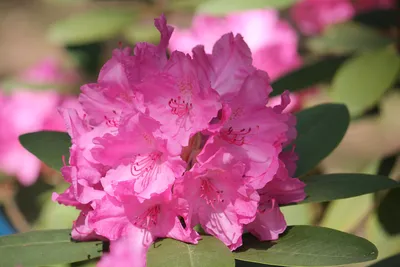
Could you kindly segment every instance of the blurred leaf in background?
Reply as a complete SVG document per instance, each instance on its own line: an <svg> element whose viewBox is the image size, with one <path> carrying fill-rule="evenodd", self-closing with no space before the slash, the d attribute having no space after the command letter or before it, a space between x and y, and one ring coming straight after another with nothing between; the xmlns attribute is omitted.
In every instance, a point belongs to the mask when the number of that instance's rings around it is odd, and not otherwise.
<svg viewBox="0 0 400 267"><path fill-rule="evenodd" d="M58 21L52 25L49 31L49 39L57 43L64 45L73 46L94 43L107 40L120 34L122 30L132 23L135 17L133 10L117 8L101 8L99 9L91 10L78 14L72 15L67 19Z"/></svg>

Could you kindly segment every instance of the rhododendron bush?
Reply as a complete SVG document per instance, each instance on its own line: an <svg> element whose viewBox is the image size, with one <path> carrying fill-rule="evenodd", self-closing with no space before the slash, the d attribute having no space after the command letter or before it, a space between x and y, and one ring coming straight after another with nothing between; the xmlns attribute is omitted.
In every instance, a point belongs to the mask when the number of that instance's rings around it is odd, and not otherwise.
<svg viewBox="0 0 400 267"><path fill-rule="evenodd" d="M78 99L53 92L34 92L16 91L11 94L0 94L0 117L2 124L0 131L0 171L16 176L21 185L30 185L36 181L42 162L60 173L67 186L50 195L58 209L69 207L79 213L68 222L69 229L38 230L0 237L0 266L39 266L72 263L96 259L96 266L146 267L173 266L179 267L288 266L329 266L359 263L378 259L378 248L368 239L318 223L290 224L284 209L304 207L308 203L322 203L361 196L387 189L398 190L400 183L388 177L389 172L315 172L315 168L336 149L344 138L352 119L363 114L377 102L383 91L359 101L357 93L341 100L345 79L359 74L355 71L331 78L355 64L370 65L378 57L378 66L390 61L397 67L375 73L388 78L381 84L365 76L367 82L386 89L391 85L400 68L400 60L389 38L372 44L364 51L375 50L377 54L353 53L356 48L336 46L329 51L330 31L342 34L343 22L351 19L359 13L375 9L390 9L394 4L389 1L299 1L290 7L288 14L307 39L306 47L317 54L327 50L330 56L310 63L300 53L300 40L295 28L281 17L278 10L268 9L229 10L218 12L218 0L201 4L191 26L187 29L167 24L167 16L161 15L153 20L159 38L157 44L135 40L134 46L120 44L100 68L96 80L81 85ZM64 75L50 66L48 71L31 70L21 75L23 79L40 83L78 80L75 74ZM111 35L106 25L103 34L92 32L89 45ZM78 35L65 44L76 45L85 35ZM321 83L333 83L328 98ZM318 99L311 106L306 100L314 97Z"/></svg>

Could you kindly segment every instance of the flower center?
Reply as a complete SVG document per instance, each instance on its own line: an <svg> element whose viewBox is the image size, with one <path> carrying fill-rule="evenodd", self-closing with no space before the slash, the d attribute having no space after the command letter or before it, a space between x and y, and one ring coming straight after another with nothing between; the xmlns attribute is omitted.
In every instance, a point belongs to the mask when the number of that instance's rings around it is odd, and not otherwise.
<svg viewBox="0 0 400 267"><path fill-rule="evenodd" d="M215 186L210 180L209 178L203 178L201 181L200 189L201 193L200 192L200 197L204 199L207 204L212 206L213 208L215 204L219 202L222 203L224 202L224 199L222 198L223 190L218 190Z"/></svg>
<svg viewBox="0 0 400 267"><path fill-rule="evenodd" d="M168 103L171 109L171 113L178 116L178 117L182 117L188 114L192 108L192 103L188 103L190 102L184 100L179 96L175 99L171 98Z"/></svg>
<svg viewBox="0 0 400 267"><path fill-rule="evenodd" d="M140 215L134 217L134 221L133 224L138 227L148 229L157 225L158 217L159 214L161 209L159 204L154 206L148 209Z"/></svg>
<svg viewBox="0 0 400 267"><path fill-rule="evenodd" d="M141 179L141 183L142 187L147 187L149 183L152 178L157 177L157 175L159 171L159 159L161 158L162 154L161 152L156 151L144 156L138 155L135 159L135 161L131 163L131 173L135 180L136 179Z"/></svg>
<svg viewBox="0 0 400 267"><path fill-rule="evenodd" d="M252 130L252 128L250 127L246 129L247 128L242 128L241 130L237 131L235 130L231 127L227 128L229 129L222 129L220 133L220 137L224 140L231 144L242 146L244 143L245 145L245 138Z"/></svg>

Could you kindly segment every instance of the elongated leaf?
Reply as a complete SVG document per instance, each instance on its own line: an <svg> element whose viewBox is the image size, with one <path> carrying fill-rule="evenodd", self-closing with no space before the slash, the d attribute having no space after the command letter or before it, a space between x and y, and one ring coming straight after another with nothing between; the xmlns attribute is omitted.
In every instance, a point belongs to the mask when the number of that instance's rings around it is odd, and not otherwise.
<svg viewBox="0 0 400 267"><path fill-rule="evenodd" d="M381 50L372 51L358 56L347 61L337 72L333 80L331 90L331 96L334 101L344 103L348 106L350 113L355 116L359 115L363 112L377 103L387 89L389 89L396 80L400 69L400 57L392 46Z"/></svg>
<svg viewBox="0 0 400 267"><path fill-rule="evenodd" d="M348 198L379 191L385 189L395 188L400 186L400 183L397 182L384 176L364 174L336 174L318 175L305 177L301 180L307 184L305 190L308 197L300 203L318 202L331 201L331 200Z"/></svg>
<svg viewBox="0 0 400 267"><path fill-rule="evenodd" d="M382 35L379 32L364 26L353 23L345 23L343 24L338 24L328 28L321 36L314 37L308 40L307 43L308 48L317 53L348 53L356 51L360 51L371 50L384 47L395 41Z"/></svg>
<svg viewBox="0 0 400 267"><path fill-rule="evenodd" d="M342 139L348 127L350 119L347 109L344 105L338 104L323 104L302 111L297 114L297 126L298 136L295 142L296 146L295 150L299 158L297 165L296 176L301 176L316 166L320 161L326 157L335 149Z"/></svg>
<svg viewBox="0 0 400 267"><path fill-rule="evenodd" d="M215 238L210 236L202 236L202 240L196 245L188 244L171 239L164 239L155 243L149 250L147 256L147 267L161 267L159 266L168 267L234 267L235 265L234 257L230 251L222 242Z"/></svg>
<svg viewBox="0 0 400 267"><path fill-rule="evenodd" d="M347 56L341 56L337 57L328 57L315 62L311 63L289 73L272 83L273 93L272 91L271 96L275 96L281 94L286 90L293 92L322 83L327 83L331 81L335 74L337 70L349 57Z"/></svg>
<svg viewBox="0 0 400 267"><path fill-rule="evenodd" d="M400 254L398 254L380 261L374 264L369 266L370 267L399 267L400 265Z"/></svg>
<svg viewBox="0 0 400 267"><path fill-rule="evenodd" d="M368 240L352 235L328 228L308 226L293 226L288 228L284 234L276 241L272 242L260 242L255 238L250 235L245 235L243 239L243 246L238 249L234 254L237 259L241 260L281 266L330 266L354 263L363 262L375 259L378 254L376 247Z"/></svg>
<svg viewBox="0 0 400 267"><path fill-rule="evenodd" d="M388 28L394 26L396 26L398 22L398 10L394 9L378 9L374 10L357 14L353 19L353 21L364 24L368 26L379 28Z"/></svg>
<svg viewBox="0 0 400 267"><path fill-rule="evenodd" d="M232 12L239 11L254 9L266 8L279 9L283 9L289 7L299 0L209 0L199 5L197 12L200 13L214 15L224 15L228 14Z"/></svg>
<svg viewBox="0 0 400 267"><path fill-rule="evenodd" d="M89 11L85 13L74 15L64 20L60 20L51 26L49 33L49 38L53 41L65 45L79 45L102 41L112 38L118 34L128 25L132 23L135 15L132 11L124 9L106 8Z"/></svg>
<svg viewBox="0 0 400 267"><path fill-rule="evenodd" d="M46 231L37 231L0 237L0 266L39 266L75 262L100 257L102 253L102 241L84 242L77 242L71 241L70 234L71 230L48 230Z"/></svg>
<svg viewBox="0 0 400 267"><path fill-rule="evenodd" d="M47 165L55 170L59 170L63 166L62 157L65 156L66 162L68 162L69 156L69 148L71 145L71 140L68 134L63 132L49 131L42 131L38 132L30 133L19 136L19 139L21 144L30 152L36 156Z"/></svg>

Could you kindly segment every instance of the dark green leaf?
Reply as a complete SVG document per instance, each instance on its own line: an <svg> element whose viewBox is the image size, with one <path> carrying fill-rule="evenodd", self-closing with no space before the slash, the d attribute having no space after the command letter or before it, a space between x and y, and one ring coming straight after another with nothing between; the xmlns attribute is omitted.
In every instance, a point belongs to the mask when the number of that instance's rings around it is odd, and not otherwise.
<svg viewBox="0 0 400 267"><path fill-rule="evenodd" d="M71 145L71 139L68 134L63 132L49 131L39 131L41 132L28 133L20 136L19 138L20 142L27 150L33 154L50 167L56 170L60 170L63 165L62 157L64 156L67 163L69 159L69 148Z"/></svg>
<svg viewBox="0 0 400 267"><path fill-rule="evenodd" d="M254 237L247 235L243 236L243 245L234 253L235 259L281 266L330 266L354 263L363 262L376 259L378 252L375 246L367 240L356 236L328 228L308 226L293 226L288 228L284 234L276 241L272 242L260 242Z"/></svg>
<svg viewBox="0 0 400 267"><path fill-rule="evenodd" d="M76 14L66 19L57 21L56 23L51 26L49 33L49 38L53 41L65 45L79 45L102 41L109 39L117 35L128 25L132 23L135 15L131 10L111 8L103 8L101 9L91 10L85 13Z"/></svg>
<svg viewBox="0 0 400 267"><path fill-rule="evenodd" d="M196 245L188 244L171 239L165 239L155 242L150 248L147 255L147 267L227 267L234 267L235 265L234 257L230 251L222 242L215 238L210 236L202 236L202 240Z"/></svg>
<svg viewBox="0 0 400 267"><path fill-rule="evenodd" d="M336 53L342 54L357 51L371 50L384 47L394 42L395 41L384 36L377 31L364 26L352 23L345 23L331 26L320 36L314 37L308 40L307 43L308 48L314 52L323 54Z"/></svg>
<svg viewBox="0 0 400 267"><path fill-rule="evenodd" d="M200 4L197 9L197 12L200 13L212 15L224 15L228 14L232 12L239 11L264 8L283 9L289 7L299 0L267 0L269 1L263 0L209 0Z"/></svg>
<svg viewBox="0 0 400 267"><path fill-rule="evenodd" d="M48 230L46 231L37 231L0 237L0 266L39 266L75 262L100 257L102 253L102 241L86 242L76 242L71 240L70 234L71 230Z"/></svg>
<svg viewBox="0 0 400 267"><path fill-rule="evenodd" d="M365 53L350 59L340 67L333 80L331 88L331 97L336 102L345 103L349 109L350 113L355 116L359 115L363 112L377 103L387 89L389 89L396 80L400 69L400 58L394 48L390 47Z"/></svg>
<svg viewBox="0 0 400 267"><path fill-rule="evenodd" d="M271 96L275 96L281 94L286 90L293 92L322 83L327 83L331 81L335 74L337 70L348 57L349 56L341 56L339 57L328 57L320 60L313 63L308 64L299 69L293 71L280 78L272 83L273 93L272 91Z"/></svg>
<svg viewBox="0 0 400 267"><path fill-rule="evenodd" d="M399 267L400 265L400 254L398 254L380 261L374 264L369 266L370 267Z"/></svg>
<svg viewBox="0 0 400 267"><path fill-rule="evenodd" d="M299 158L297 165L296 176L300 176L306 173L317 165L322 160L330 154L338 145L344 136L348 127L350 119L346 106L339 104L323 104L302 111L297 114L297 126L298 136L295 142L296 147L295 150Z"/></svg>
<svg viewBox="0 0 400 267"><path fill-rule="evenodd" d="M379 9L371 11L357 14L353 19L354 21L370 26L378 28L388 28L394 26L396 26L398 22L398 10L394 9Z"/></svg>
<svg viewBox="0 0 400 267"><path fill-rule="evenodd" d="M347 174L335 174L319 175L304 177L302 180L306 185L305 191L308 197L300 203L318 202L322 202L352 197L375 192L386 189L399 187L399 183L391 179L384 176L364 174L354 174L351 173Z"/></svg>
<svg viewBox="0 0 400 267"><path fill-rule="evenodd" d="M400 201L400 188L396 188L389 191L388 193L384 198L379 205L378 210L378 218L381 224L385 231L391 235L395 235L400 234L400 207L399 209Z"/></svg>

